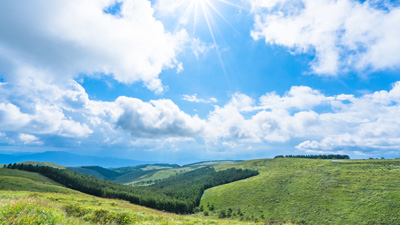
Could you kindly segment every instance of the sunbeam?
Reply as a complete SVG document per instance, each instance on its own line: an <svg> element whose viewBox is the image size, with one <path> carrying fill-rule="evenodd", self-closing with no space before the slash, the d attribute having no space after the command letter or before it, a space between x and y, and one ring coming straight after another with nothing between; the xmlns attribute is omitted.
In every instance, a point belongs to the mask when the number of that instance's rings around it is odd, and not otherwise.
<svg viewBox="0 0 400 225"><path fill-rule="evenodd" d="M231 89L231 87L226 70L222 59L221 54L219 50L219 47L216 41L213 30L208 17L208 11L206 7L204 2L208 2L208 0L203 0L205 1L201 1L201 6L208 28L212 38L214 46L216 50L218 57L220 63L229 89Z"/></svg>
<svg viewBox="0 0 400 225"><path fill-rule="evenodd" d="M217 53L219 61L225 77L228 87L231 88L231 87L223 60L222 58L220 49L216 38L214 29L217 29L217 27L212 25L211 21L215 21L213 15L215 14L225 22L228 26L232 28L234 32L240 35L240 33L224 16L217 7L215 3L218 2L235 8L242 9L242 7L227 0L179 0L175 2L175 8L181 8L183 13L181 15L176 26L176 30L183 26L187 26L189 21L192 21L192 35L196 37L198 30L197 26L200 20L200 16L203 17L211 37L212 41Z"/></svg>

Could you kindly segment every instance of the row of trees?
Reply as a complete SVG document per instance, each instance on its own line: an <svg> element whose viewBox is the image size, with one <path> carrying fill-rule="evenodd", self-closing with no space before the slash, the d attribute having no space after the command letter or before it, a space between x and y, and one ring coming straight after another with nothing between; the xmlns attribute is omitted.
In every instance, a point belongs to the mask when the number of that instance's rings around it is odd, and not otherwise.
<svg viewBox="0 0 400 225"><path fill-rule="evenodd" d="M192 213L199 204L202 195L207 188L235 181L257 175L257 171L237 169L232 168L227 170L217 172L212 168L203 168L169 178L147 187L133 187L95 178L91 176L80 174L64 169L60 169L44 166L35 166L28 164L9 164L6 168L37 172L55 181L64 185L69 188L93 195L106 198L114 198L126 200L132 203L170 212L179 213Z"/></svg>
<svg viewBox="0 0 400 225"><path fill-rule="evenodd" d="M329 155L323 154L325 155L284 155L278 155L274 157L277 158L300 158L317 159L349 159L351 158L347 155L335 154L327 154Z"/></svg>

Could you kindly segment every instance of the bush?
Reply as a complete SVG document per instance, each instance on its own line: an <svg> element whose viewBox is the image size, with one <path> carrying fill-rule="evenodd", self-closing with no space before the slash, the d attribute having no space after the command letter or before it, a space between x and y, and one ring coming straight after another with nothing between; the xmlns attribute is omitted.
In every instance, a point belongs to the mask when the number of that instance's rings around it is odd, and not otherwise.
<svg viewBox="0 0 400 225"><path fill-rule="evenodd" d="M218 217L221 218L226 218L226 214L225 210L220 210L218 214Z"/></svg>

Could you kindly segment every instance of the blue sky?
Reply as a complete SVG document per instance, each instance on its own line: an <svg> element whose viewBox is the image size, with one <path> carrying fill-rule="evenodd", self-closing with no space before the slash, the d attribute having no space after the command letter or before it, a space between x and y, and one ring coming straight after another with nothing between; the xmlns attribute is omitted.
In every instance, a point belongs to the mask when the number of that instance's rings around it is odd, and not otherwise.
<svg viewBox="0 0 400 225"><path fill-rule="evenodd" d="M399 81L400 53L400 7L397 1L309 0L188 0L60 1L3 1L0 6L0 150L11 152L67 151L87 155L102 155L143 160L181 163L217 159L248 159L270 157L280 154L349 154L352 158L385 157L398 157L400 146L400 85Z"/></svg>

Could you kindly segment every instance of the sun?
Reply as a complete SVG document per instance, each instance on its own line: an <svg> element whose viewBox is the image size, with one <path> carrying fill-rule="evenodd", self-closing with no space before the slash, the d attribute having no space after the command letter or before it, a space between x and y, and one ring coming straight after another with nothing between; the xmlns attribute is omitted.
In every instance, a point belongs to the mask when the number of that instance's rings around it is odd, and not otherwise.
<svg viewBox="0 0 400 225"><path fill-rule="evenodd" d="M184 13L180 17L180 21L187 21L192 20L193 30L193 37L196 33L196 27L200 16L203 16L206 22L211 35L214 36L213 28L210 21L214 21L214 15L216 15L226 22L229 26L233 27L229 22L222 14L218 8L215 3L219 2L231 6L238 8L242 8L240 6L233 3L227 0L177 0L175 7L180 8L185 8Z"/></svg>

